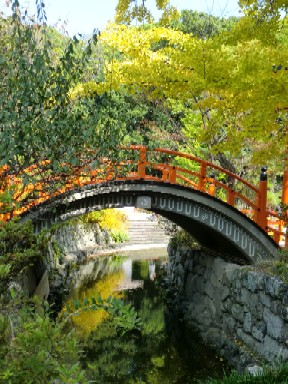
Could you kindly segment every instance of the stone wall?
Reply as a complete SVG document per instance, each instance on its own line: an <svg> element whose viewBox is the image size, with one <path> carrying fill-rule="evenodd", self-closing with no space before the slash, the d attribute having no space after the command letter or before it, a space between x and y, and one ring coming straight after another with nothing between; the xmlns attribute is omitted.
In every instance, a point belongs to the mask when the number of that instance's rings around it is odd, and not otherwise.
<svg viewBox="0 0 288 384"><path fill-rule="evenodd" d="M240 371L247 367L262 364L263 360L267 362L288 361L288 287L280 279L266 274L255 267L232 264L201 250L194 250L183 247L174 247L170 245L168 250L169 256L169 264L168 268L170 279L173 285L183 311L184 321L199 332L204 341L213 346L233 365Z"/></svg>
<svg viewBox="0 0 288 384"><path fill-rule="evenodd" d="M111 248L111 252L115 244L108 231L102 230L97 223L87 223L83 224L64 225L55 230L49 237L49 259L47 263L47 267L49 271L49 278L52 289L56 290L62 287L67 287L71 269L78 263L85 260L88 257L97 253L101 253L101 250Z"/></svg>

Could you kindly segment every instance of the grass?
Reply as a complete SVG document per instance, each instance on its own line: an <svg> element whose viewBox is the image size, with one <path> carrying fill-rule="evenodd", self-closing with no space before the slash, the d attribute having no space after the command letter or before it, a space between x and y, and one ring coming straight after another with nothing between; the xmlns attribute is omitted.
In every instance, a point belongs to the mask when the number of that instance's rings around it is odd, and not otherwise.
<svg viewBox="0 0 288 384"><path fill-rule="evenodd" d="M260 384L288 384L288 364L282 364L278 366L273 368L264 368L263 373L258 375L254 376L248 373L240 374L234 371L230 374L225 376L221 379L210 379L203 381L197 382L200 384Z"/></svg>

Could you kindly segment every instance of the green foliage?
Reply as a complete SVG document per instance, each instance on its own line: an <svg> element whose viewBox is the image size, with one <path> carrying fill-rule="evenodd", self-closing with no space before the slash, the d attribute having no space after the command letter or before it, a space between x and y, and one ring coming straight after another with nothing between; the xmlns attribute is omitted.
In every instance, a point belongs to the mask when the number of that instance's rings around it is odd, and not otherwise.
<svg viewBox="0 0 288 384"><path fill-rule="evenodd" d="M82 223L99 223L100 219L101 219L102 211L94 211L83 215L77 218L76 221ZM72 220L74 220L73 218Z"/></svg>
<svg viewBox="0 0 288 384"><path fill-rule="evenodd" d="M172 246L184 246L192 248L199 248L199 245L188 232L182 229L181 229L171 238L171 242Z"/></svg>
<svg viewBox="0 0 288 384"><path fill-rule="evenodd" d="M191 34L198 37L202 39L212 37L224 31L231 29L232 25L236 23L239 19L235 17L223 18L214 16L201 12L190 10L183 10L181 12L179 20L175 20L170 24L171 28L182 31L182 32Z"/></svg>
<svg viewBox="0 0 288 384"><path fill-rule="evenodd" d="M80 314L89 310L96 310L94 311L104 310L108 313L110 317L110 321L112 321L115 327L116 332L122 336L128 332L137 330L140 331L142 326L141 321L137 314L134 308L128 303L126 303L122 300L111 296L104 300L100 295L96 298L89 298L91 299L84 298L82 303L78 300L73 300L73 307L67 305L65 313L66 318Z"/></svg>
<svg viewBox="0 0 288 384"><path fill-rule="evenodd" d="M129 238L128 234L124 231L118 230L112 230L111 232L111 236L113 240L117 243L122 243L128 240Z"/></svg>
<svg viewBox="0 0 288 384"><path fill-rule="evenodd" d="M8 283L16 279L28 268L34 265L37 260L44 259L47 254L47 240L44 235L42 236L36 236L33 231L33 227L31 222L27 222L23 224L20 223L16 220L10 220L9 222L0 224L0 277L1 275L0 284L0 293L4 293L7 289Z"/></svg>
<svg viewBox="0 0 288 384"><path fill-rule="evenodd" d="M129 87L121 87L121 90L105 92L101 95L97 94L95 97L95 118L97 122L97 126L104 128L109 119L109 124L116 125L123 135L122 140L124 145L136 144L141 145L149 145L153 144L157 147L176 149L178 144L174 142L176 138L180 140L182 136L180 128L181 124L176 115L171 113L171 109L166 106L164 101L160 100L152 101L145 93L133 94L129 93Z"/></svg>
<svg viewBox="0 0 288 384"><path fill-rule="evenodd" d="M279 256L278 260L272 262L267 266L265 267L268 267L269 272L283 280L287 285L288 283L288 250L286 247L285 249L281 249L278 254Z"/></svg>
<svg viewBox="0 0 288 384"><path fill-rule="evenodd" d="M13 188L7 188L6 185L2 185L5 184L0 181L0 191L1 189L0 198L0 214L3 213L7 213L13 211L17 205L13 198Z"/></svg>
<svg viewBox="0 0 288 384"><path fill-rule="evenodd" d="M11 1L12 17L6 19L0 18L0 61L1 65L0 110L0 165L9 165L11 173L17 172L34 163L49 159L51 163L46 166L56 172L63 170L67 171L65 164L79 164L93 150L96 160L100 156L113 154L122 137L117 125L109 119L99 123L96 111L94 100L89 98L71 99L70 92L75 85L86 77L86 71L90 70L90 59L93 46L97 39L97 34L89 41L85 43L75 37L71 39L61 37L51 28L46 26L46 17L43 2L38 2L38 15L40 19L34 21L27 13L22 11L17 0Z"/></svg>
<svg viewBox="0 0 288 384"><path fill-rule="evenodd" d="M259 1L255 0L239 0L239 4L242 8L243 11L247 14L251 14L255 17L259 18L260 21L264 19L279 18L284 14L287 14L288 9L288 5L287 0L272 0L274 1L262 0Z"/></svg>
<svg viewBox="0 0 288 384"><path fill-rule="evenodd" d="M75 220L76 222L85 223L98 223L102 229L107 230L110 232L112 238L116 243L120 243L128 240L127 228L126 224L127 220L127 216L122 212L117 209L107 209L99 211L94 211L84 215Z"/></svg>
<svg viewBox="0 0 288 384"><path fill-rule="evenodd" d="M259 373L258 375L254 376L248 373L244 374L240 374L235 371L228 375L225 375L221 380L217 379L212 379L204 381L199 382L199 384L259 384L286 384L287 382L288 368L288 364L283 364L272 368L264 368L263 374Z"/></svg>
<svg viewBox="0 0 288 384"><path fill-rule="evenodd" d="M0 326L1 330L0 343L0 381L9 384L15 384L26 383L28 378L30 383L46 383L50 382L73 383L87 383L78 361L79 357L79 347L73 332L64 332L62 324L51 320L47 311L47 307L43 309L38 304L36 312L33 303L25 303L21 302L22 308L16 307L14 300L13 307L5 309L5 314L0 316Z"/></svg>

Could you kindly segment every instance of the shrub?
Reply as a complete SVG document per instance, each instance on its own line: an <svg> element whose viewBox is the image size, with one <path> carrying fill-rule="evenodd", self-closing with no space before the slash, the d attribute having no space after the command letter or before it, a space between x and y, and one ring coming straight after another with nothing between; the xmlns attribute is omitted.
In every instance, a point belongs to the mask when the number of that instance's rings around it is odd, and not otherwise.
<svg viewBox="0 0 288 384"><path fill-rule="evenodd" d="M1 223L0 228L0 292L4 292L7 291L7 287L11 281L15 280L22 273L31 266L33 266L37 260L44 258L48 251L47 244L47 240L44 235L42 236L36 236L33 232L33 227L31 221L23 224L16 220L11 220L6 223Z"/></svg>
<svg viewBox="0 0 288 384"><path fill-rule="evenodd" d="M200 247L196 240L192 237L189 233L182 229L179 229L176 234L171 238L171 242L172 246L186 246L192 248L198 248Z"/></svg>
<svg viewBox="0 0 288 384"><path fill-rule="evenodd" d="M37 304L37 312L31 302L27 305L23 301L21 310L19 306L8 309L6 306L5 314L1 316L0 321L1 334L0 343L0 381L7 384L33 383L50 383L54 382L65 383L86 383L83 370L82 371L78 362L79 358L79 348L74 332L65 332L61 323L52 321L47 312L47 308L41 309Z"/></svg>
<svg viewBox="0 0 288 384"><path fill-rule="evenodd" d="M101 228L110 232L112 237L115 242L123 242L128 239L127 228L126 221L127 223L127 217L124 213L117 209L105 209L104 210L91 212L82 216L78 220L78 222L83 223L98 223Z"/></svg>

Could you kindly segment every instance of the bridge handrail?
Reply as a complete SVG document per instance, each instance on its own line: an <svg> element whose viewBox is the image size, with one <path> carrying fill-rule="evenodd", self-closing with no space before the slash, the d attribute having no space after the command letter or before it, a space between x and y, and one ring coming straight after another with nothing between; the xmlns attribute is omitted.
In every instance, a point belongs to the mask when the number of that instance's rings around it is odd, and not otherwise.
<svg viewBox="0 0 288 384"><path fill-rule="evenodd" d="M137 152L135 156L114 162L106 158L100 158L99 167L91 168L88 159L80 166L71 167L72 171L67 174L61 173L54 175L45 172L45 167L51 163L49 160L34 164L21 171L16 175L9 175L9 167L0 167L0 178L7 177L8 185L16 184L14 197L22 206L14 208L12 215L19 215L28 209L50 198L79 186L94 184L111 180L137 180L141 179L158 181L187 186L219 198L254 220L260 226L265 230L272 233L274 240L278 242L285 234L283 230L283 222L277 213L268 211L266 207L267 180L260 181L259 188L230 171L208 161L200 159L192 155L164 148L150 148L140 145L134 145L129 147L121 147L122 151ZM181 158L191 161L191 169L187 169L174 162L173 158ZM31 173L37 175L35 184L24 185L23 178ZM213 175L206 174L212 170L220 173L222 180L218 179ZM60 185L58 189L50 192L49 183ZM277 218L277 225L270 225L269 216ZM0 220L7 220L12 216L0 213ZM159 158L159 154L169 155L168 162L163 161L163 156ZM93 159L92 153L91 164Z"/></svg>
<svg viewBox="0 0 288 384"><path fill-rule="evenodd" d="M259 189L259 188L248 182L237 175L217 165L205 160L200 159L194 156L189 154L185 154L177 151L161 148L149 149L147 147L143 146L132 145L131 147L128 147L124 149L131 150L140 150L144 148L148 152L158 152L173 155L176 157L180 157L188 159L197 162L197 163L206 165L206 167L210 167L220 171L237 180L248 187L258 193Z"/></svg>

